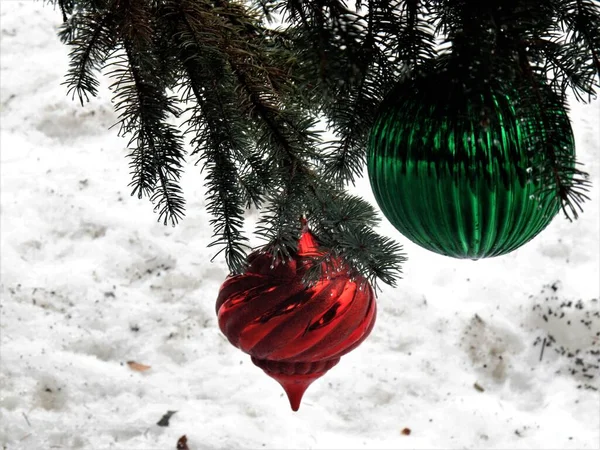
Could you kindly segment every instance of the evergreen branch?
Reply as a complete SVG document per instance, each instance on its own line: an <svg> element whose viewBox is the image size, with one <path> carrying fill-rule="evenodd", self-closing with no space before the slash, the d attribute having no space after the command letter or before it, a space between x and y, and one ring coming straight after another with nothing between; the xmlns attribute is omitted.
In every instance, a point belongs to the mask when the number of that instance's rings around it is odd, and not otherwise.
<svg viewBox="0 0 600 450"><path fill-rule="evenodd" d="M69 55L70 61L69 69L65 83L68 87L68 92L73 98L77 95L83 107L84 101L89 101L89 95L96 96L99 83L96 78L94 72L98 71L104 64L110 52L115 49L116 43L114 37L115 30L114 15L111 10L100 12L91 12L81 15L77 15L76 33L72 32L73 23L67 21L63 26L63 31L73 38L68 44L73 48Z"/></svg>
<svg viewBox="0 0 600 450"><path fill-rule="evenodd" d="M179 169L174 176L174 172L172 167L163 166L158 168L157 173L160 182L158 188L155 189L150 199L155 206L155 211L159 213L158 222L162 221L165 226L170 221L173 227L184 217L185 203L183 197L183 193L178 183L179 179Z"/></svg>
<svg viewBox="0 0 600 450"><path fill-rule="evenodd" d="M139 199L147 195L156 205L155 209L159 211L159 220L175 224L184 214L184 201L177 183L179 179L184 156L181 137L175 128L166 122L169 115L178 116L180 111L173 106L173 100L166 96L160 80L153 76L153 69L156 65L152 53L135 51L132 42L122 40L126 55L116 56L111 60L112 68L108 75L116 79L111 87L115 94L114 101L116 110L120 115L120 135L132 135L128 145L136 144L129 155L132 159L130 166L132 170L132 195L137 195ZM158 180L159 186L155 187Z"/></svg>
<svg viewBox="0 0 600 450"><path fill-rule="evenodd" d="M79 27L79 23L82 16L86 15L81 13L76 13L69 16L64 20L60 27L58 32L58 36L61 42L66 45L70 45L76 38Z"/></svg>
<svg viewBox="0 0 600 450"><path fill-rule="evenodd" d="M570 34L571 42L583 41L587 47L593 68L595 67L596 74L600 79L600 6L597 1L587 0L568 0L563 2L559 3L558 13L561 21L565 24L566 31Z"/></svg>
<svg viewBox="0 0 600 450"><path fill-rule="evenodd" d="M600 4L587 0L577 0L577 19L573 28L576 32L582 35L592 55L592 60L600 79Z"/></svg>
<svg viewBox="0 0 600 450"><path fill-rule="evenodd" d="M415 70L419 64L419 51L417 45L419 41L416 37L417 31L419 8L419 0L406 0L405 5L406 5L407 25L407 33L410 44L407 46L409 50L409 55L408 60L410 69Z"/></svg>
<svg viewBox="0 0 600 450"><path fill-rule="evenodd" d="M402 247L388 238L378 235L372 228L380 221L372 206L360 198L348 195L331 184L314 180L310 188L312 197L307 216L315 233L319 238L320 244L329 251L312 266L305 276L305 281L310 284L324 276L323 269L333 270L332 262L341 256L347 265L350 273L362 274L373 287L377 290L377 279L393 287L401 271L401 264L407 260L401 251Z"/></svg>
<svg viewBox="0 0 600 450"><path fill-rule="evenodd" d="M538 137L540 149L545 155L544 164L537 168L538 173L536 176L541 186L537 195L541 197L549 197L552 202L559 201L566 218L570 221L578 218L578 210L582 210L581 203L589 198L585 193L589 188L590 184L588 174L576 168L574 156L569 151L573 148L574 144L571 140L565 141L570 135L570 125L565 130L565 123L551 119L566 113L566 106L563 99L548 90L543 82L543 78L537 77L526 59L525 50L519 51L521 67L526 80L520 91L520 95L524 104L533 106L536 110L536 114L545 134Z"/></svg>
<svg viewBox="0 0 600 450"><path fill-rule="evenodd" d="M221 246L221 250L214 255L213 260L221 251L225 251L225 259L232 273L239 273L244 269L246 253L243 248L248 246L242 243L249 240L242 233L244 218L243 201L238 191L229 189L236 184L238 173L236 166L227 152L209 145L204 151L202 157L204 164L202 169L206 174L206 186L212 194L207 203L207 208L214 218L209 222L213 227L215 240L210 243L208 247Z"/></svg>
<svg viewBox="0 0 600 450"><path fill-rule="evenodd" d="M565 92L570 88L578 99L583 100L582 93L592 96L594 92L594 81L595 73L578 66L577 60L571 57L575 53L580 53L581 47L581 42L562 43L540 40L533 44L533 48L540 51L543 56L544 69L547 73L551 73L555 76L550 80L552 85L557 86L556 91L560 93Z"/></svg>
<svg viewBox="0 0 600 450"><path fill-rule="evenodd" d="M245 40L236 41L230 37L230 42L239 43L241 51L232 51L235 47L228 49L228 64L237 81L242 110L254 123L254 136L257 147L267 153L273 161L273 180L276 184L271 188L272 192L279 192L267 198L272 202L271 207L267 206L266 211L262 218L264 225L257 228L257 234L268 240L267 246L274 259L287 257L291 248L297 246L297 235L298 221L302 215L305 202L305 188L303 180L309 168L308 160L320 157L315 150L317 134L314 130L316 120L291 103L286 103L290 91L295 91L289 80L278 84L272 82L269 68L257 68L246 55L257 47L245 47ZM251 43L254 38L254 29L236 19L233 25L238 27L247 41ZM260 52L256 60L261 61ZM275 71L276 77L280 71Z"/></svg>
<svg viewBox="0 0 600 450"><path fill-rule="evenodd" d="M139 199L152 194L156 181L156 166L152 149L155 141L153 134L155 122L146 116L145 111L142 106L145 98L146 87L142 82L142 78L130 58L131 50L125 56L117 55L110 60L112 68L108 75L117 79L110 87L115 93L113 100L116 112L119 113L120 124L119 135L124 136L132 134L128 146L135 144L134 148L128 156L132 159L130 166L133 178L130 186L134 187L131 195L137 194Z"/></svg>
<svg viewBox="0 0 600 450"><path fill-rule="evenodd" d="M377 281L380 280L384 283L394 287L401 273L400 264L406 261L407 259L402 252L402 246L396 243L389 238L378 235L372 229L364 227L351 227L348 231L341 234L341 239L339 245L342 250L345 257L351 261L355 271L364 275L367 280L373 287L376 291L378 288Z"/></svg>
<svg viewBox="0 0 600 450"><path fill-rule="evenodd" d="M316 135L308 130L314 123L292 104L286 102L289 97L289 92L295 90L289 78L285 67L276 67L271 64L275 59L266 55L265 51L270 50L268 42L262 37L262 30L254 24L252 14L239 6L224 2L217 2L217 7L208 14L193 3L181 3L187 7L184 11L189 30L194 35L198 47L203 49L210 45L218 50L236 80L234 91L238 93L238 104L242 107L242 112L267 139L272 145L264 148L277 161L282 161L283 156L296 152L307 152Z"/></svg>
<svg viewBox="0 0 600 450"><path fill-rule="evenodd" d="M340 97L338 102L326 105L324 109L329 119L329 126L338 139L329 143L326 149L328 152L324 167L324 176L333 179L340 187L349 182L354 183L355 177L360 177L365 161L365 154L367 146L367 137L385 95L392 87L395 81L385 69L385 56L374 49L372 56L373 60L367 61L361 81L356 87Z"/></svg>
<svg viewBox="0 0 600 450"><path fill-rule="evenodd" d="M427 13L427 2L419 0L403 0L393 3L388 0L372 0L372 5L370 9L370 14L374 14L375 34L380 37L378 44L384 48L389 55L395 55L394 60L396 64L405 66L406 70L414 71L426 61L436 57L434 29L433 25L434 21Z"/></svg>
<svg viewBox="0 0 600 450"><path fill-rule="evenodd" d="M326 144L325 176L333 178L340 186L347 182L354 182L356 176L360 176L364 163L367 136L382 99L396 82L402 60L392 56L393 49L407 43L414 51L401 57L407 61L412 59L415 65L433 54L433 36L427 24L416 18L423 6L418 1L411 1L405 12L397 15L387 0L369 0L367 16L362 17L346 10L335 2L327 3L323 8L320 3L306 2L292 4L296 11L303 11L301 25L292 30L292 38L301 57L305 80L320 80L318 84L320 109L327 118L328 124L337 139ZM324 34L323 21L332 27L332 31ZM398 45L392 44L395 36ZM407 14L412 21L405 20ZM323 55L328 55L325 62Z"/></svg>
<svg viewBox="0 0 600 450"><path fill-rule="evenodd" d="M375 43L373 33L373 16L369 13L367 34L361 49L364 56L357 61L358 71L360 75L360 80L351 101L349 109L337 110L338 114L332 113L331 108L326 109L330 118L330 123L333 123L333 131L340 136L339 145L334 145L332 151L328 156L330 161L326 161L325 175L331 177L341 187L348 181L354 183L354 177L361 175L364 163L366 143L364 137L368 131L357 126L361 121L358 108L363 106L366 90L367 78L371 75L369 70L376 55ZM347 119L341 122L340 115ZM371 127L371 123L367 123L367 129ZM377 105L381 99L376 97Z"/></svg>
<svg viewBox="0 0 600 450"><path fill-rule="evenodd" d="M326 176L331 177L341 186L345 181L351 181L362 172L366 135L370 126L369 112L376 110L383 93L376 90L381 81L374 78L378 73L374 65L378 57L380 62L385 59L375 45L373 36L361 37L362 30L353 23L353 31L346 30L347 45L343 43L323 40L319 47L315 47L314 33L319 33L317 29L306 30L298 29L292 30L292 38L303 59L301 65L305 82L302 88L318 92L313 102L319 104L317 111L322 112L327 118L328 124L336 136L336 140L327 143L325 158ZM317 64L319 55L327 54L327 59ZM349 37L353 34L358 40Z"/></svg>
<svg viewBox="0 0 600 450"><path fill-rule="evenodd" d="M261 236L268 242L264 249L272 256L273 262L278 260L285 261L291 258L292 253L297 247L300 234L300 220L304 215L306 210L304 201L306 196L307 180L304 174L297 174L288 184L285 188L280 188L271 192L266 198L267 202L262 211L260 220L256 228L256 234Z"/></svg>
<svg viewBox="0 0 600 450"><path fill-rule="evenodd" d="M210 222L213 228L213 241L208 245L222 247L213 258L223 252L230 270L237 274L244 268L245 260L246 237L242 234L245 195L258 203L263 196L262 187L249 182L240 176L236 161L250 160L249 164L257 165L252 153L247 150L251 146L245 130L249 124L235 106L232 78L227 69L227 64L214 36L204 32L207 25L198 20L198 5L176 1L165 3L168 26L174 39L173 44L178 50L185 77L180 81L187 87L184 99L194 103L193 114L188 122L194 135L192 143L196 148L192 154L200 154L200 159L203 163L202 170L206 175L208 192L207 207L213 218ZM208 84L211 88L205 89Z"/></svg>
<svg viewBox="0 0 600 450"><path fill-rule="evenodd" d="M195 151L202 152L209 178L211 197L209 208L215 217L212 223L215 228L215 236L221 236L210 245L223 245L230 268L235 272L241 269L243 253L238 250L243 239L239 231L243 222L241 203L242 196L233 196L231 192L238 192L240 186L246 187L247 198L256 203L262 201L264 186L249 182L248 176L240 178L237 169L231 162L225 163L220 158L226 153L246 162L245 168L262 174L269 162L250 153L245 130L249 128L262 129L257 138L259 146L272 155L282 148L290 155L295 144L291 142L283 128L292 129L294 124L289 117L275 117L277 94L270 90L278 86L279 71L256 65L266 58L254 54L257 49L250 45L255 34L253 27L236 16L235 23L227 25L230 9L225 4L207 14L202 5L191 2L172 2L170 11L176 19L173 23L178 48L200 111L193 119L197 131L203 130L195 141L204 144ZM242 98L232 97L231 92L247 92ZM211 85L210 89L199 90L199 86ZM210 161L222 161L217 164Z"/></svg>
<svg viewBox="0 0 600 450"><path fill-rule="evenodd" d="M264 201L265 191L272 179L271 174L269 169L271 162L262 157L256 152L248 152L246 160L241 164L238 182L242 190L242 198L247 208L253 207L260 208Z"/></svg>
<svg viewBox="0 0 600 450"><path fill-rule="evenodd" d="M563 97L568 88L580 98L594 93L600 68L600 8L596 0L487 0L360 0L350 7L342 0L254 0L255 7L229 0L51 0L64 16L60 39L73 45L67 82L70 94L82 101L97 92L96 70L109 66L121 135L129 135L133 194L149 196L159 213L159 220L175 222L183 216L184 204L179 182L183 159L182 136L168 121L180 113L168 91L178 86L192 113L183 134L189 136L206 176L208 192L207 203L214 232L212 246L219 246L233 272L241 270L247 240L242 231L244 207L263 206L258 233L268 240L267 249L277 258L289 258L298 243L300 217L308 218L330 262L339 257L347 260L352 272L361 273L374 284L377 279L393 285L404 259L399 246L372 231L378 220L372 206L343 192L343 187L363 170L366 137L382 100L397 80L438 70L446 63L458 66L467 83L482 86L493 77L500 77L520 90L524 110L539 122L537 145L543 161L534 174L542 187L537 195L560 203L567 218L577 217L590 182L569 153L572 143L566 141ZM315 117L322 116L337 138L320 147ZM263 22L280 13L286 14L290 27L274 30L264 27ZM316 264L307 277L320 276L321 264ZM436 38L448 39L441 46Z"/></svg>
<svg viewBox="0 0 600 450"><path fill-rule="evenodd" d="M73 8L73 4L72 0L58 0L58 4L60 8L62 15L63 19L63 23L68 21L68 17L71 13L72 15Z"/></svg>
<svg viewBox="0 0 600 450"><path fill-rule="evenodd" d="M213 227L213 241L208 245L223 247L212 257L214 258L223 251L229 268L234 273L240 273L245 265L245 241L249 241L242 233L244 218L244 200L238 188L240 176L232 155L240 152L244 145L248 144L243 134L231 128L236 125L223 111L223 103L219 101L219 87L215 86L211 93L202 92L197 82L198 69L194 67L193 58L187 58L185 64L190 85L194 95L197 107L190 122L195 128L196 135L191 144L198 145L194 152L201 154L200 160L204 161L202 171L206 173L206 185L210 194L206 207L213 217L210 222ZM216 96L217 101L211 101L210 95Z"/></svg>

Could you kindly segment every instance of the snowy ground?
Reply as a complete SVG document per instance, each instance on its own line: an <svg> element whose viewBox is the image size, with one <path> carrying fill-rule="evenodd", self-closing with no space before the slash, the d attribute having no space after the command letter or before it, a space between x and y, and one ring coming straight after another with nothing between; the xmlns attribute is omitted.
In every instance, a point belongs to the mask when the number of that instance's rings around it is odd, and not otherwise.
<svg viewBox="0 0 600 450"><path fill-rule="evenodd" d="M185 181L188 217L176 229L158 224L149 203L129 197L125 142L107 128L116 121L107 91L83 108L68 98L61 83L67 68L67 50L54 37L61 15L40 3L3 1L1 7L1 297L0 445L5 449L174 449L180 436L187 435L190 450L238 448L356 448L591 449L600 447L599 359L599 191L600 103L571 105L579 158L591 175L594 187L581 219L571 224L560 216L539 237L513 254L486 261L456 261L417 248L387 225L381 230L403 243L410 258L398 288L384 290L378 297L379 319L369 339L308 390L299 413L292 413L280 387L219 333L213 308L218 289L228 272L221 258L210 264L209 234L199 170L190 164ZM155 425L168 410L175 411L167 428ZM147 371L133 371L128 360L151 366ZM358 190L371 196L366 180ZM543 339L551 344L540 358Z"/></svg>

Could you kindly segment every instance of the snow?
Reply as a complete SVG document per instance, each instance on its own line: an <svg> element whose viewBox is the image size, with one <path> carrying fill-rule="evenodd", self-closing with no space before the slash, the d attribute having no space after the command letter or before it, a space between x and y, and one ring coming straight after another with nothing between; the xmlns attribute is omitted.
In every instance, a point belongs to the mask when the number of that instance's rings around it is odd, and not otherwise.
<svg viewBox="0 0 600 450"><path fill-rule="evenodd" d="M366 448L589 449L600 447L599 355L600 345L599 290L600 168L598 163L600 102L570 104L578 155L595 184L580 220L571 223L559 216L539 237L510 255L483 261L463 261L439 256L415 246L384 222L380 230L402 243L409 258L397 289L385 288L378 296L379 313L375 329L366 341L308 389L299 412L293 414L280 386L252 364L249 357L230 345L218 330L214 307L219 286L228 274L224 261L207 248L211 236L199 169L190 161L184 181L188 217L176 228L159 225L148 201L130 197L126 144L110 126L116 122L105 82L98 97L82 108L61 85L68 66L67 50L55 37L61 14L40 2L3 1L1 13L1 296L0 444L6 449L175 449L178 438L186 434L190 449ZM355 190L374 203L367 180L362 180ZM167 411L176 411L167 428L155 425ZM152 367L144 371L131 370L128 360ZM248 230L258 215L248 212ZM550 343L540 355L542 342Z"/></svg>

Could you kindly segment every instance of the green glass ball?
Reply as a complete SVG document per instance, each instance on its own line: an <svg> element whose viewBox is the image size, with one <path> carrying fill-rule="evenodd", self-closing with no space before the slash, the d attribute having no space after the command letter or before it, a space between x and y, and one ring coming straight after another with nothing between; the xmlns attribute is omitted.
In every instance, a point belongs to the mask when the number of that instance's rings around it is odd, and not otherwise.
<svg viewBox="0 0 600 450"><path fill-rule="evenodd" d="M574 156L574 139L567 113L562 107L546 111L545 121L536 103L522 98L535 98L535 91L525 96L508 83L493 79L482 87L472 89L445 73L439 73L400 83L385 99L376 119L369 138L367 164L371 186L380 208L389 221L406 237L424 248L446 256L476 259L506 254L529 242L548 225L560 209L560 203L556 195L540 195L539 173L546 160L546 153L540 150L548 133L543 124L550 124L564 149Z"/></svg>

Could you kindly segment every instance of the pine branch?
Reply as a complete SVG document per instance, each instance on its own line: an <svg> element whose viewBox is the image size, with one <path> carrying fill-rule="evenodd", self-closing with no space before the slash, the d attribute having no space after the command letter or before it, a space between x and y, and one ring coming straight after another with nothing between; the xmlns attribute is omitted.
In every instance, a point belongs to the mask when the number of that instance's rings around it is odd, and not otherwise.
<svg viewBox="0 0 600 450"><path fill-rule="evenodd" d="M213 256L213 260L220 252L225 251L225 259L232 273L240 273L245 266L246 253L243 249L249 247L243 243L248 240L242 233L244 217L243 201L238 191L230 190L230 186L235 186L238 175L238 171L229 154L225 151L219 150L214 151L214 147L208 146L203 153L202 157L204 161L203 170L206 174L206 186L213 194L207 203L207 208L214 217L210 222L213 227L215 240L210 243L208 247L217 246L223 247Z"/></svg>
<svg viewBox="0 0 600 450"><path fill-rule="evenodd" d="M418 0L392 1L388 0L371 0L368 14L373 15L374 33L378 38L378 45L385 49L387 54L392 57L394 64L403 66L401 72L415 70L429 60L436 57L434 24L437 20L429 13L430 7L426 1Z"/></svg>
<svg viewBox="0 0 600 450"><path fill-rule="evenodd" d="M286 73L285 69L260 65L256 62L269 60L261 54L265 43L253 25L242 20L239 14L232 22L233 27L239 31L239 35L229 35L228 64L238 84L239 100L243 111L254 123L253 135L258 149L269 155L272 160L273 185L268 199L272 205L266 207L261 221L264 225L257 228L257 233L268 241L268 248L274 259L289 257L289 251L297 245L298 221L303 212L306 199L304 176L311 167L307 160L320 158L316 150L317 133L314 129L316 120L296 105L288 101L290 93L295 90L288 77L281 78L282 74ZM231 8L231 4L217 3L228 12ZM254 45L257 39L264 43ZM247 57L255 53L257 57Z"/></svg>
<svg viewBox="0 0 600 450"><path fill-rule="evenodd" d="M309 205L307 217L323 248L329 250L315 262L305 276L305 282L311 284L324 276L323 270L335 270L334 261L341 256L347 265L350 274L361 274L377 290L377 279L394 287L401 272L401 264L407 260L402 251L402 247L388 238L379 235L371 228L378 224L379 218L372 206L360 198L346 194L330 183L318 181L315 177L310 185L312 201Z"/></svg>
<svg viewBox="0 0 600 450"><path fill-rule="evenodd" d="M133 188L132 193L140 198L147 195L155 204L155 208L159 213L159 221L177 223L184 214L184 201L177 183L179 179L184 155L181 137L178 131L166 121L169 116L179 116L179 111L173 104L173 99L166 96L161 81L152 75L156 63L151 54L135 51L132 42L123 41L125 55L114 55L110 61L112 68L108 75L116 80L111 87L115 94L114 101L116 110L120 115L120 135L132 135L128 145L135 145L129 156L133 159L130 164L133 178L130 184Z"/></svg>
<svg viewBox="0 0 600 450"><path fill-rule="evenodd" d="M261 212L261 217L256 228L256 233L268 242L264 250L272 256L273 263L277 261L288 261L297 247L300 234L300 220L305 212L303 200L305 190L307 186L302 177L296 176L288 185L285 190L281 188L274 191L267 197L267 201Z"/></svg>
<svg viewBox="0 0 600 450"><path fill-rule="evenodd" d="M349 90L347 94L341 97L339 101L326 106L325 110L328 117L330 128L339 139L329 142L327 148L327 158L324 171L326 177L333 179L340 187L349 182L354 183L356 177L361 176L366 157L367 137L385 94L393 85L395 80L390 78L385 69L385 56L373 49L373 60L367 62L369 67L365 67L360 83L353 89Z"/></svg>
<svg viewBox="0 0 600 450"><path fill-rule="evenodd" d="M563 26L563 30L567 32L569 44L577 49L583 45L587 51L570 52L569 57L575 60L574 64L577 70L583 73L587 71L588 85L594 85L594 74L600 79L600 5L597 1L589 0L565 0L567 1L557 2L556 12ZM598 88L598 81L595 84ZM591 72L595 71L593 76ZM588 95L591 95L588 89Z"/></svg>
<svg viewBox="0 0 600 450"><path fill-rule="evenodd" d="M73 8L73 2L70 0L58 0L58 4L60 8L62 15L63 19L63 23L68 21L68 16L72 14Z"/></svg>
<svg viewBox="0 0 600 450"><path fill-rule="evenodd" d="M114 50L116 43L114 38L115 28L114 11L108 10L100 12L90 12L77 16L77 23L69 22L63 25L62 30L65 34L65 39L72 38L68 44L73 48L69 55L70 65L65 83L68 87L68 93L74 98L76 94L82 105L89 100L89 96L96 96L99 83L95 75L103 66L110 52Z"/></svg>
<svg viewBox="0 0 600 450"><path fill-rule="evenodd" d="M369 12L367 33L360 50L360 57L356 62L360 80L349 102L343 102L345 107L341 110L334 105L324 108L329 117L329 123L334 126L332 131L341 137L338 144L330 145L330 152L326 162L325 175L332 177L339 186L343 186L348 181L354 183L354 178L361 175L365 157L366 141L365 137L372 124L367 122L365 129L361 129L361 120L359 114L367 112L375 113L372 107L368 112L363 110L359 112L358 108L364 107L364 102L367 95L368 79L373 76L371 68L378 54L378 50L375 45L372 15ZM382 98L376 92L371 92L373 103L376 109Z"/></svg>
<svg viewBox="0 0 600 450"><path fill-rule="evenodd" d="M155 206L155 211L159 213L158 221L162 221L165 226L169 222L174 226L184 217L185 203L182 190L179 184L181 167L183 156L181 137L173 132L173 128L167 126L163 131L163 141L159 153L157 173L159 181L159 185L154 191L150 199Z"/></svg>
<svg viewBox="0 0 600 450"><path fill-rule="evenodd" d="M270 163L253 152L247 130L256 125L243 113L243 108L234 92L238 89L236 77L230 69L229 62L221 47L225 40L216 30L211 33L205 32L223 21L221 17L204 9L203 4L173 1L166 4L175 47L178 48L185 74L182 82L190 87L187 99L192 96L195 104L194 113L190 121L191 129L197 136L191 141L196 147L194 154L198 153L204 162L203 171L207 171L207 184L210 194L207 208L215 218L211 221L216 239L209 245L222 247L218 254L223 250L229 266L234 273L243 269L247 237L242 234L244 203L261 204L269 177L267 175ZM244 168L242 174L237 166Z"/></svg>
<svg viewBox="0 0 600 450"><path fill-rule="evenodd" d="M231 134L226 120L216 122L210 112L210 102L205 99L192 77L191 85L194 92L197 108L193 117L190 122L194 124L196 135L192 143L198 146L193 153L200 153L203 162L202 171L206 173L206 186L211 194L207 202L207 208L213 217L210 222L213 227L215 240L208 245L222 247L213 257L224 251L226 261L232 273L239 273L244 268L245 260L245 253L244 248L249 248L243 243L248 240L242 233L244 218L244 201L239 188L240 176L232 155L235 151L235 146L244 141Z"/></svg>
<svg viewBox="0 0 600 450"><path fill-rule="evenodd" d="M549 198L551 202L558 202L566 218L570 221L578 218L578 210L582 211L581 203L590 198L585 194L589 189L590 183L588 174L576 168L575 157L569 152L575 145L569 138L571 133L568 118L564 117L563 121L551 119L566 114L567 108L563 99L548 89L541 76L535 74L528 62L523 49L520 53L521 68L526 81L520 90L521 102L535 109L544 134L537 138L539 149L545 156L543 165L536 168L536 176L541 187L536 195L542 198Z"/></svg>
<svg viewBox="0 0 600 450"><path fill-rule="evenodd" d="M532 44L532 48L540 51L543 55L544 59L538 63L543 69L545 73L550 73L554 75L550 81L557 93L562 93L571 88L577 99L583 100L583 95L592 96L594 92L594 82L595 74L593 70L583 69L578 66L577 60L573 58L573 54L580 54L583 49L582 41L575 41L568 43L544 40L540 40ZM535 59L534 54L529 59Z"/></svg>
<svg viewBox="0 0 600 450"><path fill-rule="evenodd" d="M360 176L364 165L367 136L382 100L397 80L403 66L420 64L425 57L433 55L433 33L427 23L416 17L424 7L419 1L411 1L409 5L398 4L398 13L387 0L368 0L368 12L362 16L348 10L337 2L322 3L316 2L294 2L289 6L295 14L297 25L291 29L291 35L302 59L303 77L307 80L318 80L320 110L327 118L329 128L334 132L336 139L327 143L325 148L327 161L325 175L334 179L341 186L347 182L354 182L356 176ZM393 51L407 46L412 50L395 56Z"/></svg>
<svg viewBox="0 0 600 450"><path fill-rule="evenodd" d="M52 0L64 18L60 39L73 45L67 82L70 93L82 102L97 93L96 71L109 67L121 135L128 135L131 149L132 194L151 197L162 221L176 223L183 215L184 203L179 181L184 158L182 135L189 136L207 178L207 203L214 232L214 242L234 273L242 269L247 240L242 231L244 208L254 205L263 209L258 234L268 240L266 248L276 258L289 258L298 242L300 217L307 217L325 250L324 261L344 257L351 269L375 283L376 279L393 285L404 259L399 246L372 231L379 220L372 206L344 192L343 187L362 172L367 136L380 104L397 80L429 74L452 65L476 91L495 77L520 87L522 107L538 119L540 166L536 168L541 197L560 203L567 218L577 217L590 182L569 153L571 142L565 142L564 93L571 88L579 98L594 95L600 70L600 6L596 0L486 0L360 0L351 6L340 0L252 0L255 6L230 0ZM169 91L177 87L188 107L187 129L181 134L170 121L181 113ZM336 138L321 146L316 117L324 119ZM264 22L281 13L288 22L276 30L265 27ZM322 265L315 264L306 281L315 280Z"/></svg>
<svg viewBox="0 0 600 450"><path fill-rule="evenodd" d="M215 240L208 245L222 247L213 257L213 259L224 250L226 262L233 273L241 272L245 264L245 248L249 248L243 243L249 240L242 233L244 218L244 200L239 189L240 175L233 158L233 154L243 152L243 148L249 144L244 134L239 130L233 129L237 124L227 115L223 109L224 105L220 98L220 87L215 85L210 92L203 92L198 84L200 68L195 67L194 56L189 56L184 64L196 105L193 116L190 120L196 135L191 144L198 146L193 153L200 153L200 159L203 163L202 171L206 173L206 186L211 194L206 207L213 217L210 222L213 227ZM213 61L212 69L216 66Z"/></svg>

